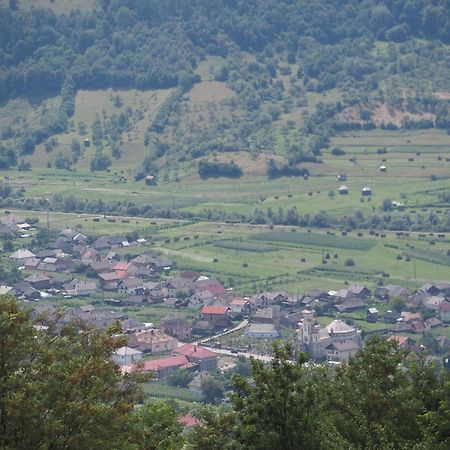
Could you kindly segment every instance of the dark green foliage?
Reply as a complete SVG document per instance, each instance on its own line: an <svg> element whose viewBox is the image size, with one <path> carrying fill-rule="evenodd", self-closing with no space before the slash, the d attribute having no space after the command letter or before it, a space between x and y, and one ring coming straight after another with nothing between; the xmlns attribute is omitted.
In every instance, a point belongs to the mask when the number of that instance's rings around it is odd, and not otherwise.
<svg viewBox="0 0 450 450"><path fill-rule="evenodd" d="M131 429L131 416L133 412L133 403L140 398L134 377L122 378L110 358L112 352L123 343L123 339L112 337L117 330L108 332L86 329L81 334L75 326L64 326L59 337L54 336L54 323L47 332L35 327L29 311L20 309L16 300L2 295L0 304L0 448L27 449L33 448L52 449L76 448L81 450L95 447L99 449L118 448L127 448Z"/></svg>
<svg viewBox="0 0 450 450"><path fill-rule="evenodd" d="M92 158L90 164L91 171L103 171L108 169L111 164L111 160L108 155L105 154L101 152L96 152L96 153Z"/></svg>
<svg viewBox="0 0 450 450"><path fill-rule="evenodd" d="M244 174L238 165L232 161L228 163L224 163L213 161L201 160L198 164L198 172L201 178L207 178L214 177L212 178L222 177L235 178L239 178Z"/></svg>
<svg viewBox="0 0 450 450"><path fill-rule="evenodd" d="M167 382L170 386L174 386L178 387L183 388L187 387L188 385L192 380L194 376L195 375L191 372L186 370L180 369L182 370L178 370L173 373L167 378Z"/></svg>
<svg viewBox="0 0 450 450"><path fill-rule="evenodd" d="M309 175L309 171L305 168L301 168L294 165L289 165L285 164L279 167L273 159L270 159L267 164L267 173L268 177L272 179L282 177L304 177Z"/></svg>
<svg viewBox="0 0 450 450"><path fill-rule="evenodd" d="M4 169L8 169L17 165L17 155L14 149L5 147L4 146L0 144L0 170Z"/></svg>
<svg viewBox="0 0 450 450"><path fill-rule="evenodd" d="M261 450L270 449L279 450L302 449L342 448L341 439L337 435L331 422L331 416L327 417L322 411L322 399L320 399L320 387L314 373L305 366L307 359L305 353L295 357L293 348L287 345L284 347L276 345L274 351L274 359L268 369L260 361L252 360L253 384L240 377L235 377L234 382L235 393L231 396L237 424L236 429L237 439L243 448L250 450Z"/></svg>
<svg viewBox="0 0 450 450"><path fill-rule="evenodd" d="M400 350L395 340L383 340L373 337L354 358L336 368L306 365L307 357L303 353L297 354L290 345L275 346L273 360L268 367L259 361L252 360L252 382L238 376L233 379L232 411L226 415L220 414L205 414L205 426L192 434L199 441L189 439L190 449L217 448L227 448L256 450L343 449L412 449L421 450L446 449L450 441L448 432L449 404L449 388L448 373L439 373L432 364L426 364L421 356L408 354ZM209 447L205 447L200 432L208 439Z"/></svg>
<svg viewBox="0 0 450 450"><path fill-rule="evenodd" d="M225 389L224 384L221 379L215 376L209 376L202 381L201 388L202 393L204 401L208 403L219 403L222 401Z"/></svg>

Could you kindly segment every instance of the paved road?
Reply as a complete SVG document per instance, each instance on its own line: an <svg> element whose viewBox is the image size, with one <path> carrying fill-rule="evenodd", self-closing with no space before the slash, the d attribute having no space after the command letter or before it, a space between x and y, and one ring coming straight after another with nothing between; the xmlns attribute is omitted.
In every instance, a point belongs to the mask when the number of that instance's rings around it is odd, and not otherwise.
<svg viewBox="0 0 450 450"><path fill-rule="evenodd" d="M234 332L246 327L248 325L248 321L249 320L245 319L233 328L226 331L223 331L218 334L206 338L198 341L199 342L197 343L202 345L210 341Z"/></svg>
<svg viewBox="0 0 450 450"><path fill-rule="evenodd" d="M266 362L271 362L273 358L271 357L273 356L264 355L253 353L245 352L243 351L233 352L230 350L202 345L203 347L207 348L207 349L223 355L232 356L236 357L237 356L243 356L247 358L253 357L254 358L261 361Z"/></svg>

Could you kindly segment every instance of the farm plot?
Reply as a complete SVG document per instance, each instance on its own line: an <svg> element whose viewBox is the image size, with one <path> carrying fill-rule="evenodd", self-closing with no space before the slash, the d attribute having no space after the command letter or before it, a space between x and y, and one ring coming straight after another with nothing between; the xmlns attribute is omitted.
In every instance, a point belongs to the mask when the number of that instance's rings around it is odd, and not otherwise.
<svg viewBox="0 0 450 450"><path fill-rule="evenodd" d="M219 241L213 244L215 247L233 250L240 251L262 253L271 252L279 250L279 248L273 245L266 245L261 243L253 242L242 241L230 240L222 240L224 241Z"/></svg>
<svg viewBox="0 0 450 450"><path fill-rule="evenodd" d="M314 233L289 233L281 231L271 231L252 236L252 239L263 241L276 242L283 242L324 247L341 248L351 250L369 251L375 244L375 242L371 240L354 238L343 236L337 236Z"/></svg>

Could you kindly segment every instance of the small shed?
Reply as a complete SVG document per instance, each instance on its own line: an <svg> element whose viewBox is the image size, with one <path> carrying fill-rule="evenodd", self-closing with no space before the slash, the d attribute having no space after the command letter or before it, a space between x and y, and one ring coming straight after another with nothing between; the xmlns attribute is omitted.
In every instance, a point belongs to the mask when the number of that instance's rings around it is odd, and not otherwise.
<svg viewBox="0 0 450 450"><path fill-rule="evenodd" d="M151 175L147 175L144 180L145 180L146 185L156 185L156 180L155 176Z"/></svg>
<svg viewBox="0 0 450 450"><path fill-rule="evenodd" d="M362 188L361 192L363 196L370 196L372 195L372 191L370 187L365 186L365 187Z"/></svg>
<svg viewBox="0 0 450 450"><path fill-rule="evenodd" d="M378 310L374 307L370 307L372 308L368 308L366 316L367 323L368 322L374 323L377 322L378 316Z"/></svg>
<svg viewBox="0 0 450 450"><path fill-rule="evenodd" d="M385 165L381 165L379 168L380 172L385 173L387 172L387 167Z"/></svg>
<svg viewBox="0 0 450 450"><path fill-rule="evenodd" d="M84 147L86 147L86 148L91 146L91 144L90 139L86 138L85 138L83 142L84 142Z"/></svg>
<svg viewBox="0 0 450 450"><path fill-rule="evenodd" d="M348 186L344 185L343 185L338 188L338 190L339 194L344 195L348 194L349 193L349 189Z"/></svg>

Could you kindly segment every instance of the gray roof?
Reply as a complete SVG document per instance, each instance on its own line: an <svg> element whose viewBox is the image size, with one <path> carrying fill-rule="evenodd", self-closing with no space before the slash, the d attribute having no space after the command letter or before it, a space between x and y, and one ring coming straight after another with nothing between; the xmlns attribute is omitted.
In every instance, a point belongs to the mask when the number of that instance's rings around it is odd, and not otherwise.
<svg viewBox="0 0 450 450"><path fill-rule="evenodd" d="M119 356L127 356L140 355L143 353L139 350L128 347L127 345L116 350L117 351L113 352Z"/></svg>
<svg viewBox="0 0 450 450"><path fill-rule="evenodd" d="M251 324L248 330L248 332L257 333L273 333L277 332L277 331L274 324Z"/></svg>

